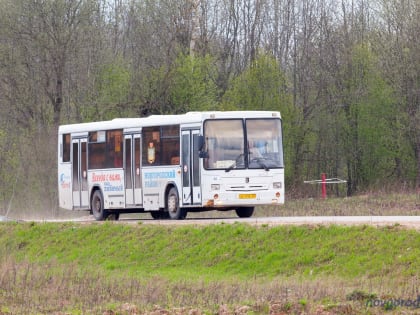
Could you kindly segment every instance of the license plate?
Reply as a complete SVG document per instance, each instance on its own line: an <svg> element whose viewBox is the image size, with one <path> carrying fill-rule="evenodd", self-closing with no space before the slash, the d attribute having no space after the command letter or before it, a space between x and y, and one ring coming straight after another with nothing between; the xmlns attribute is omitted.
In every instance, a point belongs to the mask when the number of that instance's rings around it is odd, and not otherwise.
<svg viewBox="0 0 420 315"><path fill-rule="evenodd" d="M239 194L239 199L254 199L256 198L256 194Z"/></svg>

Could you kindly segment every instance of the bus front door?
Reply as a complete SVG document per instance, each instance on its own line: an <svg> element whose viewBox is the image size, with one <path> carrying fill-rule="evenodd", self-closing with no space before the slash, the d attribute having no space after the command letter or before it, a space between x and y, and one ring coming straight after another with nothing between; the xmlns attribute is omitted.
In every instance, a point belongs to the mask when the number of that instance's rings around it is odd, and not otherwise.
<svg viewBox="0 0 420 315"><path fill-rule="evenodd" d="M125 188L126 207L134 207L142 205L141 180L141 170L140 166L141 156L141 139L140 134L134 134L132 135L126 135L124 145L124 155L125 157L124 162L124 166Z"/></svg>
<svg viewBox="0 0 420 315"><path fill-rule="evenodd" d="M72 189L73 207L75 209L89 209L89 199L87 179L87 138L82 138L80 139L72 139L72 181L73 185Z"/></svg>
<svg viewBox="0 0 420 315"><path fill-rule="evenodd" d="M193 129L191 130L182 130L181 134L182 136L182 155L183 183L182 200L184 205L197 205L201 204L201 188L200 183L199 152L199 144L198 140L199 136L199 129Z"/></svg>

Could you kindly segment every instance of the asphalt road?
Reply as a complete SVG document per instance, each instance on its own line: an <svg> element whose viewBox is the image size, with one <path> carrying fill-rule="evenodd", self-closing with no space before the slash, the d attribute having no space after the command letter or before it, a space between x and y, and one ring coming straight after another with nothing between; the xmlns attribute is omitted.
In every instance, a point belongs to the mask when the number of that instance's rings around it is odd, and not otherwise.
<svg viewBox="0 0 420 315"><path fill-rule="evenodd" d="M420 216L303 216L299 217L267 217L245 218L234 218L212 219L189 219L180 221L166 220L142 220L143 223L150 224L163 224L190 225L213 224L218 224L222 223L231 224L238 222L254 225L265 225L269 226L286 225L358 225L389 226L398 225L413 228L420 229Z"/></svg>
<svg viewBox="0 0 420 315"><path fill-rule="evenodd" d="M120 220L114 222L124 224L138 224L140 221L142 224L163 225L194 225L227 224L242 223L259 226L264 225L268 226L291 225L358 225L381 226L398 226L420 230L420 216L310 216L288 217L262 217L240 218L235 217L221 218L194 218L182 220L158 220L138 218L133 218L121 216ZM97 222L90 216L84 216L79 218L65 219L49 219L29 220L33 222L68 222L91 223Z"/></svg>

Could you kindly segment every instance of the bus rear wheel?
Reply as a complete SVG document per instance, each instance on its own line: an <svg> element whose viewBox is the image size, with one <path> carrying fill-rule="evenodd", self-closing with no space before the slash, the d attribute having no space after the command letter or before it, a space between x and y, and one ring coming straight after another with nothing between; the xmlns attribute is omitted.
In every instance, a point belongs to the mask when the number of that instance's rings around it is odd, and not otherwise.
<svg viewBox="0 0 420 315"><path fill-rule="evenodd" d="M108 218L108 214L107 212L104 208L104 203L102 194L100 190L96 190L93 195L91 201L91 207L92 215L94 216L95 220L100 221L106 220L107 216Z"/></svg>
<svg viewBox="0 0 420 315"><path fill-rule="evenodd" d="M167 195L166 202L166 209L165 209L169 215L169 219L180 220L185 219L186 215L187 214L186 209L180 207L179 202L179 198L177 190L174 186L169 191Z"/></svg>
<svg viewBox="0 0 420 315"><path fill-rule="evenodd" d="M168 212L162 211L151 211L150 213L153 219L158 220L164 219L168 219L169 217L169 216Z"/></svg>
<svg viewBox="0 0 420 315"><path fill-rule="evenodd" d="M108 220L114 221L112 220L118 221L120 216L120 213L119 212L115 212L113 213L109 213L107 217L107 221Z"/></svg>
<svg viewBox="0 0 420 315"><path fill-rule="evenodd" d="M252 216L254 211L254 207L240 207L235 210L238 217L243 218L247 218Z"/></svg>

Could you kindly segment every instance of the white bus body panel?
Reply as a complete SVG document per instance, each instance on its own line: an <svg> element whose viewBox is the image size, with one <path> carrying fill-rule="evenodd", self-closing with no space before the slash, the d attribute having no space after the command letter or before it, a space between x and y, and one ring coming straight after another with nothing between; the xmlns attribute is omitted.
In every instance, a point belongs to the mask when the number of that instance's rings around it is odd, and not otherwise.
<svg viewBox="0 0 420 315"><path fill-rule="evenodd" d="M178 165L174 166L148 167L144 167L142 171L143 179L142 177L143 187L143 207L145 211L156 211L160 209L165 207L165 191L169 184L175 185L178 191L178 194L181 194L180 188L181 186L181 167Z"/></svg>
<svg viewBox="0 0 420 315"><path fill-rule="evenodd" d="M71 210L73 209L72 192L72 183L71 179L72 173L72 167L71 163L60 163L58 167L58 175L59 181L58 185L59 191L59 206L64 209Z"/></svg>
<svg viewBox="0 0 420 315"><path fill-rule="evenodd" d="M123 171L122 169L107 169L105 170L98 169L94 170L89 170L88 175L89 191L91 192L94 187L99 187L103 195L105 209L121 209L125 208L124 180Z"/></svg>
<svg viewBox="0 0 420 315"><path fill-rule="evenodd" d="M202 171L202 206L226 207L268 205L266 204L279 205L284 203L284 169L271 169L268 171L258 169L252 170L233 170L229 172L222 170ZM274 188L272 183L281 183L281 188ZM217 190L213 187L220 187Z"/></svg>

